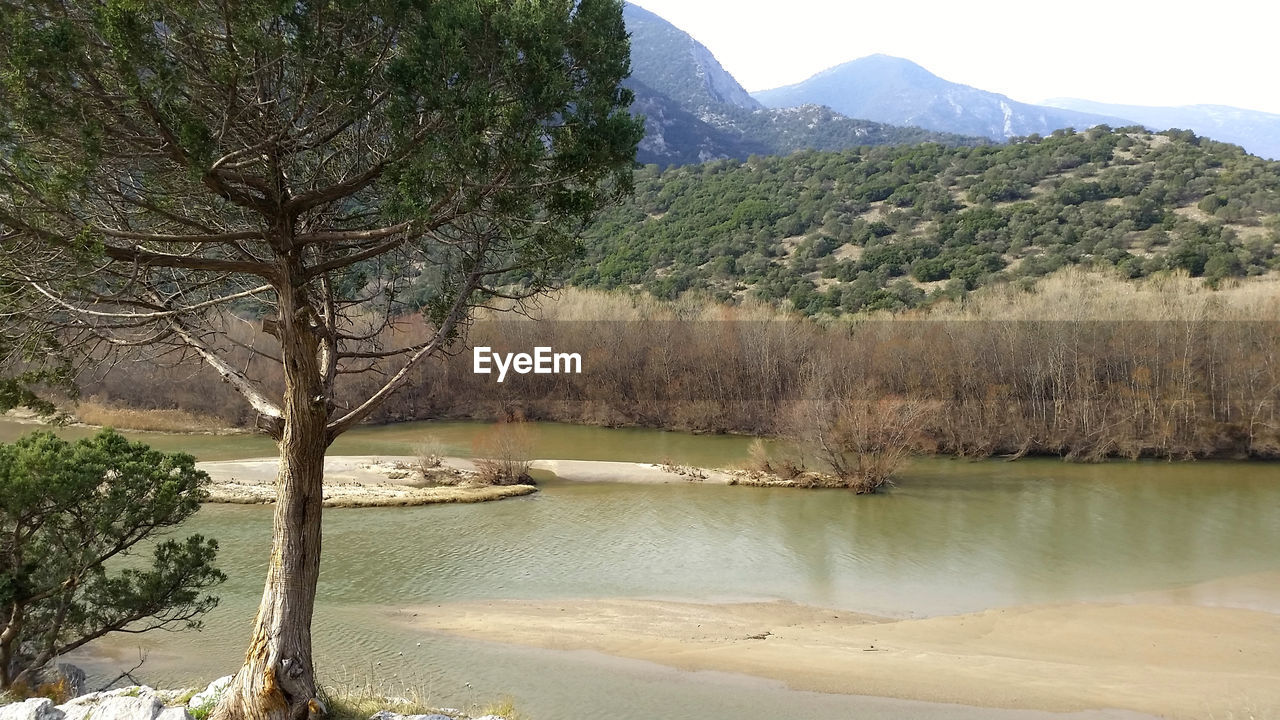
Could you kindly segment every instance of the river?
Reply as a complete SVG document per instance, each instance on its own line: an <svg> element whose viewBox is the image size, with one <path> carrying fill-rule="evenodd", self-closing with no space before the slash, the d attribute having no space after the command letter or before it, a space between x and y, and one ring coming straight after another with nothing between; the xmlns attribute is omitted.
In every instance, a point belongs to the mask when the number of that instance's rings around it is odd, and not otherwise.
<svg viewBox="0 0 1280 720"><path fill-rule="evenodd" d="M822 719L850 717L1002 718L1003 712L791 691L778 684L713 673L689 673L596 655L517 648L404 630L401 613L428 612L433 604L470 600L635 597L704 601L771 599L899 617L938 615L1033 603L1110 600L1153 591L1175 593L1208 581L1280 570L1280 526L1271 511L1280 505L1280 473L1270 464L1127 462L1080 466L1042 458L1011 462L919 459L902 472L898 485L883 495L860 497L841 491L804 491L723 486L570 484L548 480L535 496L487 504L327 511L315 636L317 660L324 676L337 683L378 677L389 690L410 686L454 707L509 695L526 714L539 720L781 717ZM136 661L136 646L149 652L140 676L160 685L193 684L232 671L241 657L265 572L272 514L267 506L205 506L183 529L219 539L219 565L230 577L202 632L148 634L104 643L79 658L98 676ZM538 456L723 465L744 461L748 438L548 425L533 425ZM364 428L343 440L334 454L405 454L430 431L453 452L463 452L481 427L467 422ZM254 437L138 435L162 447L187 449L204 459L261 456L270 448ZM1280 595L1200 599L1280 612ZM0 422L0 438L19 431ZM1008 713L1008 717L1042 717L1037 713Z"/></svg>

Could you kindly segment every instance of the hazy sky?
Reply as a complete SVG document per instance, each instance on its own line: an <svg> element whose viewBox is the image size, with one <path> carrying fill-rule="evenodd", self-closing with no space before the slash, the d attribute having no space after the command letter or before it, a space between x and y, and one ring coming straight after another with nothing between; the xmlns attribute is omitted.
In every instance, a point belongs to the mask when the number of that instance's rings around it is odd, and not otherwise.
<svg viewBox="0 0 1280 720"><path fill-rule="evenodd" d="M1155 105L1214 103L1280 113L1280 4L1270 0L1221 0L1200 3L1116 0L936 2L916 0L639 0L636 4L653 11L694 36L751 92L797 82L823 69L876 52L912 59L940 77L1030 102L1061 96L1117 103Z"/></svg>

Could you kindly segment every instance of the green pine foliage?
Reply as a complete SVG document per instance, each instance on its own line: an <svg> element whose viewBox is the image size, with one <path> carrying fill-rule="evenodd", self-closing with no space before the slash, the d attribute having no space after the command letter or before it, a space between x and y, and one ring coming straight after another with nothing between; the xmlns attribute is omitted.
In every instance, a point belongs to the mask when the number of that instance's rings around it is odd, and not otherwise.
<svg viewBox="0 0 1280 720"><path fill-rule="evenodd" d="M226 578L213 566L218 544L199 535L148 543L197 512L208 478L190 455L161 453L107 430L72 444L44 431L0 446L0 620L0 689L9 690L51 660L109 632L200 627L199 617L218 603L206 591ZM150 563L131 561L142 552L140 545L150 545Z"/></svg>

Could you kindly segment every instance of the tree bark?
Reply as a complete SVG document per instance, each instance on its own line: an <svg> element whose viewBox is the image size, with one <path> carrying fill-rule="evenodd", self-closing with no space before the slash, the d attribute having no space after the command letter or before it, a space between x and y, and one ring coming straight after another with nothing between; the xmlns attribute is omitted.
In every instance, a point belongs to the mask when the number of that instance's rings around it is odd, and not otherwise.
<svg viewBox="0 0 1280 720"><path fill-rule="evenodd" d="M16 644L24 623L25 608L23 603L15 601L11 607L4 630L0 635L0 691L8 691L13 685L16 660Z"/></svg>
<svg viewBox="0 0 1280 720"><path fill-rule="evenodd" d="M268 576L245 661L214 713L215 720L301 720L323 716L325 708L316 695L310 631L319 572L324 458L330 441L326 427L329 411L317 352L318 342L314 328L309 326L301 290L295 289L294 302L287 302L282 294L279 334L284 363L285 388L272 548Z"/></svg>

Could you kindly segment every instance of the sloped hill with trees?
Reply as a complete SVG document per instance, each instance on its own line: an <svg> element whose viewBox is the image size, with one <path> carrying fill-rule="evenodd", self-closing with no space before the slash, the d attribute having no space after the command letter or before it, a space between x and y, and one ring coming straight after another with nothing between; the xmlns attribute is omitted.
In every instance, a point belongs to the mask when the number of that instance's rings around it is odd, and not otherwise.
<svg viewBox="0 0 1280 720"><path fill-rule="evenodd" d="M1182 130L1151 134L1137 127L1114 130L1103 126L1084 133L1062 131L1001 146L947 147L939 144L863 148L839 152L800 152L788 157L761 157L666 169L649 166L637 172L635 198L606 212L592 228L585 259L570 281L579 286L641 289L667 299L688 291L702 291L724 302L748 296L786 302L809 315L911 307L999 281L1029 281L1067 265L1116 268L1132 278L1177 268L1211 282L1280 269L1275 246L1280 233L1280 165Z"/></svg>

